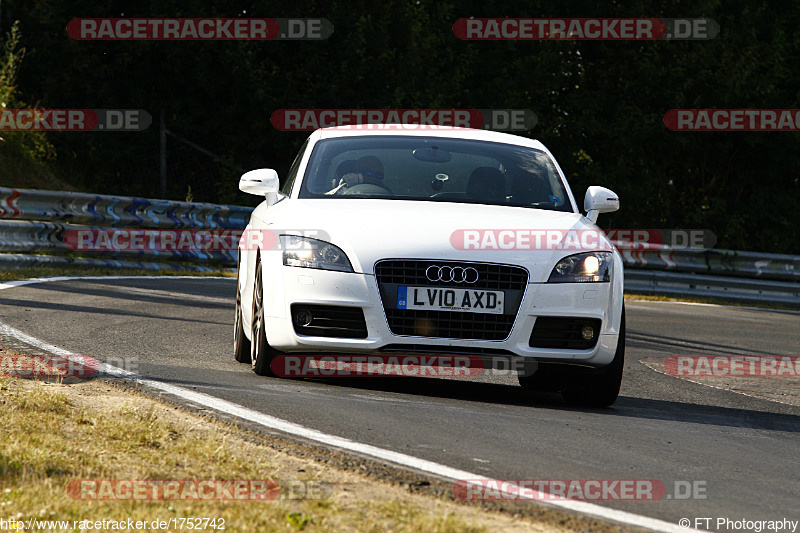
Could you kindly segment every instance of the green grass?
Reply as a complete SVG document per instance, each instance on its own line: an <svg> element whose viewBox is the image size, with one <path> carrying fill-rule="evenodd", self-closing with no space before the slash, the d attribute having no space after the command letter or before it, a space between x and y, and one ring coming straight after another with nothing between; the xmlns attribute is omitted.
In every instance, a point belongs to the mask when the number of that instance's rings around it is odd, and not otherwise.
<svg viewBox="0 0 800 533"><path fill-rule="evenodd" d="M800 303L796 306L792 306L787 304L754 302L750 303L727 300L719 298L687 297L678 297L648 294L630 293L625 291L625 300L676 302L697 303L707 304L757 308L795 311L800 310Z"/></svg>
<svg viewBox="0 0 800 533"><path fill-rule="evenodd" d="M119 389L98 381L64 385L0 376L0 516L18 519L38 518L48 520L145 520L201 517L224 518L226 531L328 531L477 533L487 531L501 523L505 531L536 531L557 532L565 528L527 522L431 497L412 495L399 488L335 469L307 458L298 458L243 437L235 426L185 413L136 391ZM67 489L71 481L84 480L296 480L330 484L335 488L319 499L297 499L281 497L268 501L173 500L165 501L99 500L76 499Z"/></svg>

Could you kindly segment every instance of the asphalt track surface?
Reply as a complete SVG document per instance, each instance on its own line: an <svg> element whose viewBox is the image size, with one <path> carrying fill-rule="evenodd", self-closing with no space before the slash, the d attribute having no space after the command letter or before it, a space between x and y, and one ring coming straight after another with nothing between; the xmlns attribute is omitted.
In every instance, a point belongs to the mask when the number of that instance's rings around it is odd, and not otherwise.
<svg viewBox="0 0 800 533"><path fill-rule="evenodd" d="M733 531L716 525L716 518L756 520L800 520L796 497L800 488L800 407L759 399L679 379L650 369L639 360L681 355L800 355L800 316L791 313L662 302L627 302L628 339L623 387L618 402L609 409L575 409L564 404L558 395L525 396L512 376L486 375L466 380L435 378L362 378L315 380L292 380L258 377L247 366L234 362L231 351L235 280L143 278L61 281L13 287L0 291L0 322L34 337L72 352L115 362L125 359L140 376L198 391L269 415L334 435L496 479L651 479L663 481L668 495L659 501L604 501L597 504L674 524L681 519L712 518L709 530ZM679 500L675 482L683 488L687 482L701 488L702 494ZM0 337L0 345L13 347L14 339Z"/></svg>

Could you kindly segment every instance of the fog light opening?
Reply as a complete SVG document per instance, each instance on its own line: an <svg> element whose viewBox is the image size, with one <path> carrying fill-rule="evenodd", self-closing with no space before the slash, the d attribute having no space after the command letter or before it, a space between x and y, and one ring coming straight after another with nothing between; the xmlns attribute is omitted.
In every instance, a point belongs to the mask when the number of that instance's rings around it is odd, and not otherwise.
<svg viewBox="0 0 800 533"><path fill-rule="evenodd" d="M594 330L592 326L586 325L588 326L584 326L581 330L581 334L583 339L588 341L594 338Z"/></svg>
<svg viewBox="0 0 800 533"><path fill-rule="evenodd" d="M308 310L300 310L295 313L295 322L298 326L303 327L309 326L313 322L313 317L312 313Z"/></svg>

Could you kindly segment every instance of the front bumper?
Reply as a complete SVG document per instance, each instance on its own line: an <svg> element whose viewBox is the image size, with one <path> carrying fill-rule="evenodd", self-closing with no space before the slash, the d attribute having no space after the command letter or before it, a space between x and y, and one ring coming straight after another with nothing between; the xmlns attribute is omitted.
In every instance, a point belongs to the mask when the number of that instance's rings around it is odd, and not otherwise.
<svg viewBox="0 0 800 533"><path fill-rule="evenodd" d="M266 335L271 346L281 351L293 353L339 353L358 354L381 353L383 348L389 347L396 352L407 346L410 352L418 352L430 346L430 353L446 353L449 348L455 353L506 353L510 358L519 357L531 361L546 361L577 364L595 367L605 366L612 361L617 347L622 298L622 283L564 283L558 284L528 283L510 334L505 340L475 340L396 335L390 331L375 275L338 272L281 266L274 271L273 281L265 290ZM298 303L316 305L330 305L359 308L363 310L367 328L367 338L357 339L321 337L298 335L292 323L290 305ZM537 318L544 317L576 317L600 319L602 323L596 345L589 350L572 350L533 348L529 345L532 331Z"/></svg>

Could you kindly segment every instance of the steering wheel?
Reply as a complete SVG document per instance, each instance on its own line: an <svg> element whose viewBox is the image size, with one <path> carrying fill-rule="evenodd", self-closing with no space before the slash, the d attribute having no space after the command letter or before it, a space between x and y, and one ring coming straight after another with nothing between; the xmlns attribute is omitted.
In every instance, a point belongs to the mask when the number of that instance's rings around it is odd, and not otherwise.
<svg viewBox="0 0 800 533"><path fill-rule="evenodd" d="M372 194L394 195L393 191L386 185L380 182L371 180L364 181L365 182L348 187L342 193L342 195Z"/></svg>

